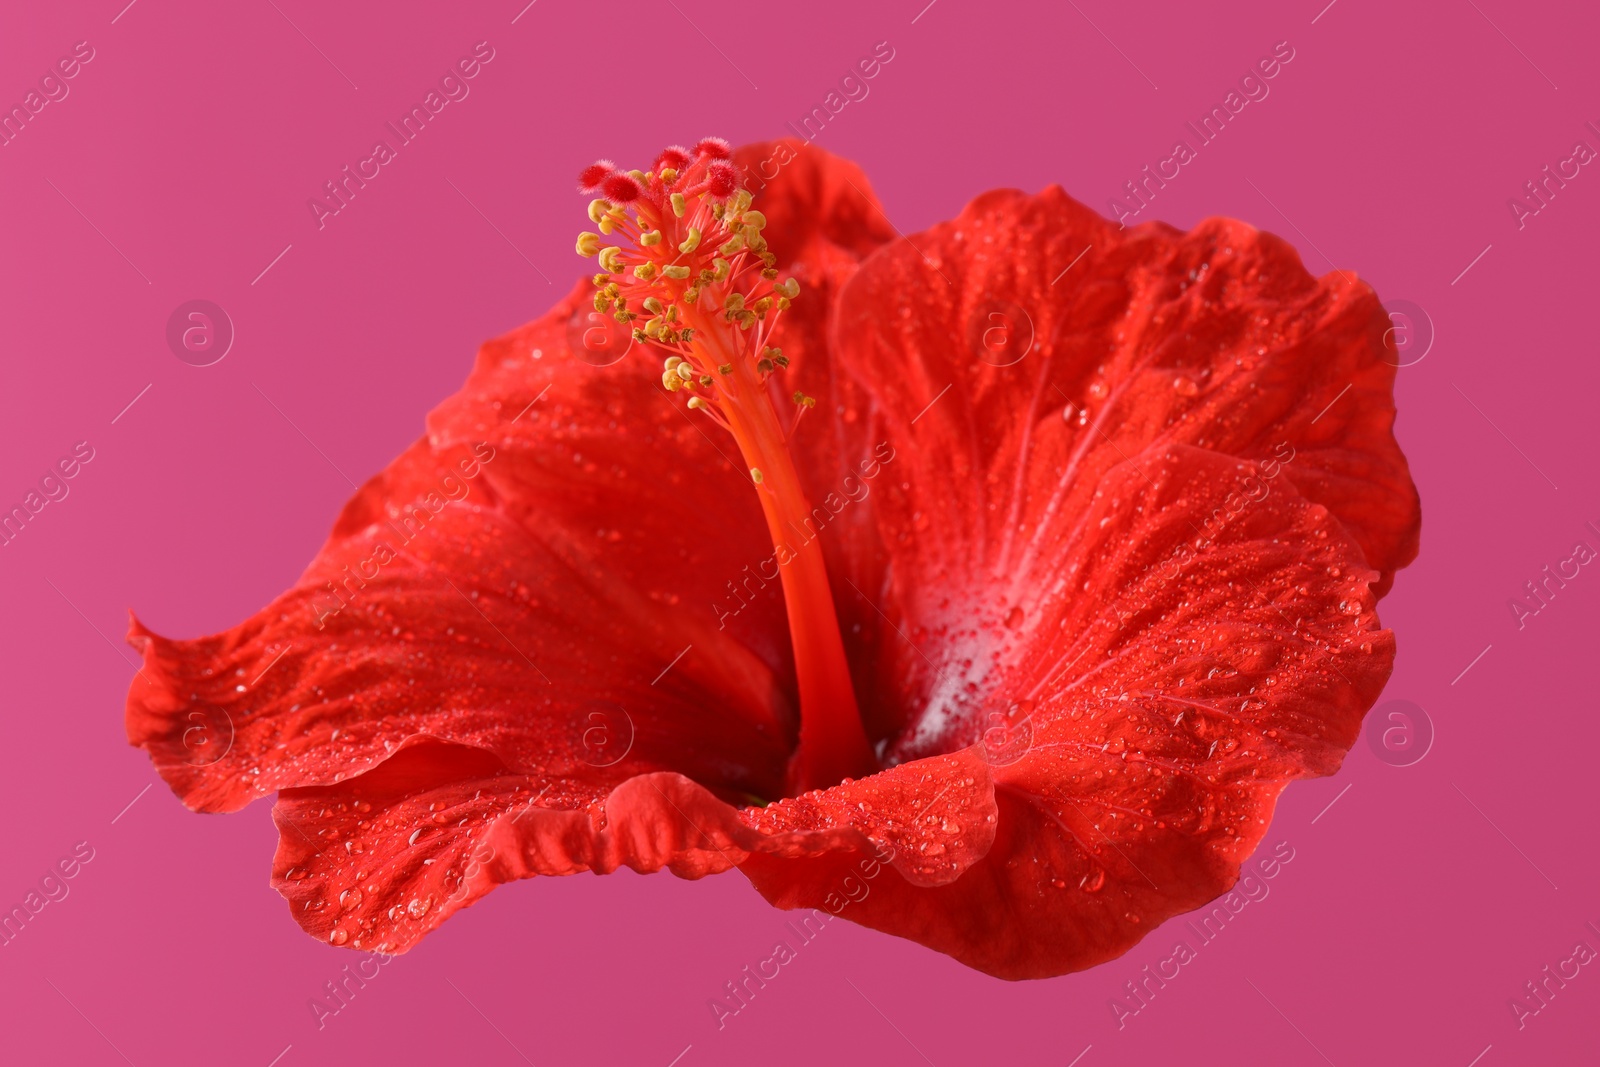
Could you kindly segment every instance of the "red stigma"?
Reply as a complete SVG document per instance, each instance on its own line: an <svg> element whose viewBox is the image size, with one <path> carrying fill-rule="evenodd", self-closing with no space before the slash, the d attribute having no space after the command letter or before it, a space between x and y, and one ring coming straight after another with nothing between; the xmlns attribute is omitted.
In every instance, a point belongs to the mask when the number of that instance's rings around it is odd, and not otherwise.
<svg viewBox="0 0 1600 1067"><path fill-rule="evenodd" d="M707 158L717 160L725 160L730 158L732 154L732 148L728 141L715 137L710 137L700 140L695 147L695 152L701 158Z"/></svg>
<svg viewBox="0 0 1600 1067"><path fill-rule="evenodd" d="M643 191L639 183L631 175L613 170L604 180L600 187L605 197L615 203L629 203L639 198Z"/></svg>
<svg viewBox="0 0 1600 1067"><path fill-rule="evenodd" d="M662 169L670 168L681 171L691 162L692 158L688 151L680 146L673 145L663 149L655 161L654 169L659 173Z"/></svg>
<svg viewBox="0 0 1600 1067"><path fill-rule="evenodd" d="M738 168L725 160L714 160L709 166L707 173L707 190L713 196L721 198L732 195L737 188L739 177Z"/></svg>
<svg viewBox="0 0 1600 1067"><path fill-rule="evenodd" d="M589 194L597 191L606 178L616 170L615 165L612 161L603 159L595 162L581 171L578 178L580 193Z"/></svg>

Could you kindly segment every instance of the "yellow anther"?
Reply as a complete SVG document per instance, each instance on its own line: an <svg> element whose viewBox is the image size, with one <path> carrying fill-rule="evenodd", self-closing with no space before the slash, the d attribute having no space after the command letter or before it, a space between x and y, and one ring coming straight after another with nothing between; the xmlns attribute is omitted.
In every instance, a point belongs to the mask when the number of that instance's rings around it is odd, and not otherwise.
<svg viewBox="0 0 1600 1067"><path fill-rule="evenodd" d="M609 284L611 279L609 273L601 272L592 276L592 282L596 287L603 288Z"/></svg>
<svg viewBox="0 0 1600 1067"><path fill-rule="evenodd" d="M673 193L670 197L671 206L675 216L681 218L685 214L686 208L686 200L683 194L679 193Z"/></svg>
<svg viewBox="0 0 1600 1067"><path fill-rule="evenodd" d="M695 377L693 366L686 362L680 362L674 371L682 381L692 381Z"/></svg>
<svg viewBox="0 0 1600 1067"><path fill-rule="evenodd" d="M662 312L663 306L655 296L645 298L642 305L644 310L657 315Z"/></svg>
<svg viewBox="0 0 1600 1067"><path fill-rule="evenodd" d="M743 234L736 234L718 248L719 255L730 256L742 251L745 247L745 239Z"/></svg>
<svg viewBox="0 0 1600 1067"><path fill-rule="evenodd" d="M682 265L667 265L662 268L662 273L667 277L682 280L686 279L691 275L691 270L688 266Z"/></svg>
<svg viewBox="0 0 1600 1067"><path fill-rule="evenodd" d="M748 210L742 215L741 224L746 227L759 231L767 225L767 220L765 216L762 212L755 210Z"/></svg>
<svg viewBox="0 0 1600 1067"><path fill-rule="evenodd" d="M664 168L660 173L660 178L664 184L670 185L676 181L678 177L678 173L676 169L672 168Z"/></svg>
<svg viewBox="0 0 1600 1067"><path fill-rule="evenodd" d="M759 468L751 468L751 476L754 482L758 484L763 483L763 475Z"/></svg>
<svg viewBox="0 0 1600 1067"><path fill-rule="evenodd" d="M760 274L762 278L769 281L777 278L779 272L774 268L768 267L761 270Z"/></svg>
<svg viewBox="0 0 1600 1067"><path fill-rule="evenodd" d="M600 235L585 230L579 234L576 243L576 250L578 254L587 257L592 257L598 254L602 247Z"/></svg>
<svg viewBox="0 0 1600 1067"><path fill-rule="evenodd" d="M614 232L615 227L614 220L609 216L604 216L598 223L598 227L602 235L609 235Z"/></svg>
<svg viewBox="0 0 1600 1067"><path fill-rule="evenodd" d="M645 246L653 246L659 244L662 239L662 233L658 230L649 230L642 233L639 240L640 245Z"/></svg>
<svg viewBox="0 0 1600 1067"><path fill-rule="evenodd" d="M612 207L608 200L602 199L596 199L591 201L588 207L588 216L596 225L600 225Z"/></svg>
<svg viewBox="0 0 1600 1067"><path fill-rule="evenodd" d="M756 301L754 308L758 314L764 315L772 306L773 302L771 297L763 297Z"/></svg>
<svg viewBox="0 0 1600 1067"><path fill-rule="evenodd" d="M692 410L706 407L706 403L701 397L692 397L688 402L687 407Z"/></svg>
<svg viewBox="0 0 1600 1067"><path fill-rule="evenodd" d="M676 374L669 371L662 374L662 385L670 392L677 391L681 386L681 381Z"/></svg>
<svg viewBox="0 0 1600 1067"><path fill-rule="evenodd" d="M666 371L674 371L676 367L685 361L680 356L671 356L666 358L664 365Z"/></svg>
<svg viewBox="0 0 1600 1067"><path fill-rule="evenodd" d="M651 176L644 172L636 169L628 172L628 174L641 184L648 185Z"/></svg>
<svg viewBox="0 0 1600 1067"><path fill-rule="evenodd" d="M701 386L708 388L714 384L714 379L708 375L703 375L698 379Z"/></svg>
<svg viewBox="0 0 1600 1067"><path fill-rule="evenodd" d="M596 311L603 312L610 308L611 302L608 296L602 291L597 291L593 300L593 306Z"/></svg>
<svg viewBox="0 0 1600 1067"><path fill-rule="evenodd" d="M731 264L727 261L718 257L713 262L712 280L719 283L724 281L728 278L731 271Z"/></svg>
<svg viewBox="0 0 1600 1067"><path fill-rule="evenodd" d="M683 302L691 306L697 302L699 294L699 289L694 287L687 288L683 295Z"/></svg>
<svg viewBox="0 0 1600 1067"><path fill-rule="evenodd" d="M753 195L749 190L740 189L731 203L730 210L737 215L741 215L749 209L753 201Z"/></svg>
<svg viewBox="0 0 1600 1067"><path fill-rule="evenodd" d="M680 243L678 247L680 252L687 254L694 252L698 248L702 235L700 230L690 226L686 239Z"/></svg>
<svg viewBox="0 0 1600 1067"><path fill-rule="evenodd" d="M743 310L745 305L745 299L744 294L737 292L732 292L725 298L724 305L724 310L730 313L738 312Z"/></svg>
<svg viewBox="0 0 1600 1067"><path fill-rule="evenodd" d="M656 275L656 268L654 264L650 262L646 262L634 268L633 274L641 280L648 281Z"/></svg>
<svg viewBox="0 0 1600 1067"><path fill-rule="evenodd" d="M600 265L608 271L614 273L619 273L625 269L625 264L620 247L616 246L607 246L598 252Z"/></svg>
<svg viewBox="0 0 1600 1067"><path fill-rule="evenodd" d="M725 375L731 375L733 372L733 364L729 363L730 364L723 364L718 366L719 373Z"/></svg>
<svg viewBox="0 0 1600 1067"><path fill-rule="evenodd" d="M678 309L676 305L669 305L666 310L666 317L669 322L677 323L679 317Z"/></svg>
<svg viewBox="0 0 1600 1067"><path fill-rule="evenodd" d="M798 280L792 277L774 285L774 291L781 296L792 299L798 296L800 288Z"/></svg>
<svg viewBox="0 0 1600 1067"><path fill-rule="evenodd" d="M773 371L774 365L772 360L764 358L758 361L757 366L758 373L769 373Z"/></svg>

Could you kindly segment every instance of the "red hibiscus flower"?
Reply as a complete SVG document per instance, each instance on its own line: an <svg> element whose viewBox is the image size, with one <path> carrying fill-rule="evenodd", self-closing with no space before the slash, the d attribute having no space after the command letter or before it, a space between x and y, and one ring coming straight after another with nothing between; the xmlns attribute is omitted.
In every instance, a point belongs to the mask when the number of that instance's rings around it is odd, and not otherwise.
<svg viewBox="0 0 1600 1067"><path fill-rule="evenodd" d="M822 908L1008 978L1053 976L1116 957L1161 921L1224 893L1265 832L1278 794L1291 779L1335 772L1391 671L1394 645L1374 606L1418 546L1419 502L1395 439L1388 319L1370 288L1342 273L1314 280L1285 242L1232 220L1208 220L1186 235L1158 223L1120 230L1060 192L991 191L925 234L897 237L857 168L795 141L730 150L713 140L664 152L647 174L597 163L582 175L596 229L578 242L602 267L543 318L483 346L467 385L430 415L426 435L354 495L303 578L262 612L221 635L182 642L132 627L145 663L128 696L127 731L189 808L222 813L277 792L274 883L305 930L334 944L397 953L499 884L525 877L630 868L695 878L737 867L776 906Z"/></svg>

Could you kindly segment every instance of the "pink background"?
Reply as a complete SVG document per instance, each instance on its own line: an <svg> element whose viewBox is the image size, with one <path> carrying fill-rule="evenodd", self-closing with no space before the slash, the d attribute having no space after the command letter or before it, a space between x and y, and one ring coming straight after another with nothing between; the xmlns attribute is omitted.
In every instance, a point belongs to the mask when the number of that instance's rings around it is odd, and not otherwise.
<svg viewBox="0 0 1600 1067"><path fill-rule="evenodd" d="M907 0L725 6L702 0L585 4L561 0L416 4L77 0L9 6L0 40L0 101L18 101L75 42L88 39L96 56L0 155L5 231L0 299L0 499L8 509L81 439L96 457L0 556L5 692L0 903L11 908L80 840L95 856L0 956L1 1058L9 1062L302 1065L350 1062L537 1064L935 1063L1108 1064L1580 1064L1600 1056L1600 967L1586 967L1519 1031L1507 1000L1600 926L1600 864L1594 831L1594 639L1600 580L1586 568L1519 632L1506 601L1600 522L1594 321L1600 168L1588 166L1520 231L1505 202L1600 123L1592 7L1490 0L1119 5ZM234 624L288 585L316 549L350 488L416 438L425 412L462 382L477 343L541 313L581 270L570 246L583 216L571 175L598 154L628 160L713 132L741 141L774 136L820 101L855 60L886 39L896 57L816 142L864 164L896 226L915 233L988 187L1061 185L1098 209L1284 39L1296 57L1144 213L1184 226L1221 213L1285 235L1319 274L1336 264L1427 310L1438 336L1425 360L1399 373L1399 435L1424 496L1424 549L1382 608L1402 651L1386 696L1426 708L1437 738L1420 763L1393 767L1362 742L1338 777L1290 787L1268 837L1296 850L1270 890L1119 1031L1107 1001L1185 932L1176 920L1117 962L1053 981L1003 984L909 943L836 922L720 1033L705 1002L784 932L784 921L736 873L699 883L622 874L506 886L388 967L320 1031L306 1002L355 957L300 934L266 879L275 837L266 803L229 818L188 815L123 738L122 703L133 666L121 639L130 606L160 632L195 636ZM496 57L429 129L320 232L305 202L480 40ZM163 336L172 309L195 297L221 304L238 330L227 358L206 368L178 361Z"/></svg>

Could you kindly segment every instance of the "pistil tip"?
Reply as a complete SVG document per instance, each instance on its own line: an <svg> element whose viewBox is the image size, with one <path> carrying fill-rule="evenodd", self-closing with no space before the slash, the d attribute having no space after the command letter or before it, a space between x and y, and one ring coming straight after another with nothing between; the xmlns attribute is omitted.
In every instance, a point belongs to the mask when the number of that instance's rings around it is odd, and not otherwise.
<svg viewBox="0 0 1600 1067"><path fill-rule="evenodd" d="M670 169L680 171L684 169L692 162L693 158L687 150L680 146L674 145L663 149L656 159L654 168L658 173L666 169Z"/></svg>
<svg viewBox="0 0 1600 1067"><path fill-rule="evenodd" d="M597 191L606 178L614 172L616 168L614 163L609 160L601 159L583 169L579 175L579 191L584 194L591 194Z"/></svg>
<svg viewBox="0 0 1600 1067"><path fill-rule="evenodd" d="M712 196L723 198L733 195L737 187L739 178L737 167L723 159L719 159L710 164L707 171L708 191Z"/></svg>
<svg viewBox="0 0 1600 1067"><path fill-rule="evenodd" d="M601 188L606 198L615 203L629 203L639 198L643 191L639 182L629 175L619 172L613 172L604 178Z"/></svg>
<svg viewBox="0 0 1600 1067"><path fill-rule="evenodd" d="M725 160L730 158L732 154L732 148L729 142L719 137L708 137L699 141L695 147L696 154L702 158Z"/></svg>

